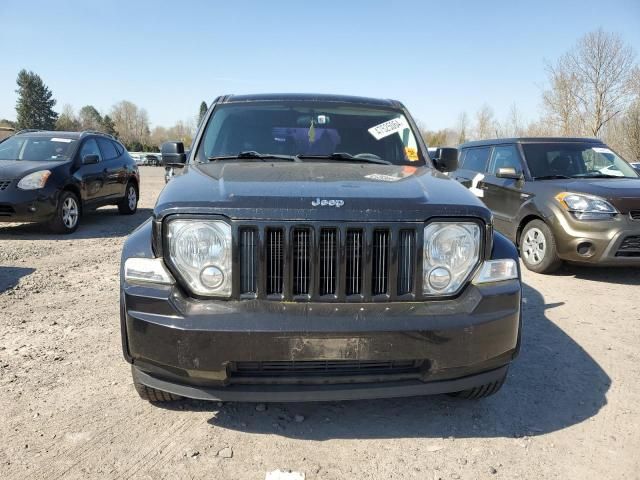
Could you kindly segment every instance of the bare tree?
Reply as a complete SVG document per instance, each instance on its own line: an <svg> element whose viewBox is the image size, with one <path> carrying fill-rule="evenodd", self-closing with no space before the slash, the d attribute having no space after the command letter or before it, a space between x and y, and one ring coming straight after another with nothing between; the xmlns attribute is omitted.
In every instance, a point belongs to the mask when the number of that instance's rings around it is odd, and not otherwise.
<svg viewBox="0 0 640 480"><path fill-rule="evenodd" d="M564 81L574 103L576 112L584 120L587 133L594 136L601 135L606 124L623 112L630 102L630 87L634 77L634 51L617 34L609 33L600 29L585 35L579 40L575 47L561 57L553 69L552 86L557 79Z"/></svg>
<svg viewBox="0 0 640 480"><path fill-rule="evenodd" d="M147 144L150 133L148 115L145 109L142 109L130 101L123 100L112 107L111 115L110 116L121 140L127 145L138 144Z"/></svg>
<svg viewBox="0 0 640 480"><path fill-rule="evenodd" d="M475 135L477 139L486 139L494 136L498 136L496 130L496 124L493 111L489 105L485 104L476 113L476 118Z"/></svg>
<svg viewBox="0 0 640 480"><path fill-rule="evenodd" d="M465 143L468 139L469 119L467 112L463 110L458 117L456 128L457 134L458 132L457 144L461 144Z"/></svg>
<svg viewBox="0 0 640 480"><path fill-rule="evenodd" d="M65 104L63 107L62 112L58 117L55 127L57 131L77 131L81 129L79 120L75 114L73 107L69 104Z"/></svg>
<svg viewBox="0 0 640 480"><path fill-rule="evenodd" d="M574 91L577 87L578 81L575 75L567 71L566 67L560 64L556 66L549 64L547 66L547 73L549 78L550 88L543 92L543 105L547 118L561 136L580 135L582 128L578 114L578 110Z"/></svg>

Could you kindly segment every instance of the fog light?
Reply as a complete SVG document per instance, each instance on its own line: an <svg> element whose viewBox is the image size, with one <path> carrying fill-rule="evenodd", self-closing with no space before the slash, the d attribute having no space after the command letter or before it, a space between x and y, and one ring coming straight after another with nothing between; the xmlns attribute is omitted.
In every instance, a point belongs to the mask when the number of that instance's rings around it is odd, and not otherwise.
<svg viewBox="0 0 640 480"><path fill-rule="evenodd" d="M449 284L451 280L451 275L448 269L441 267L437 267L432 270L429 274L429 283L432 288L436 290L442 290L446 288Z"/></svg>
<svg viewBox="0 0 640 480"><path fill-rule="evenodd" d="M589 242L583 242L577 245L577 253L583 256L589 256L593 255L593 244Z"/></svg>
<svg viewBox="0 0 640 480"><path fill-rule="evenodd" d="M224 275L222 271L218 267L214 266L208 266L203 269L200 274L200 279L203 285L208 288L215 289L219 287L223 283L224 279Z"/></svg>

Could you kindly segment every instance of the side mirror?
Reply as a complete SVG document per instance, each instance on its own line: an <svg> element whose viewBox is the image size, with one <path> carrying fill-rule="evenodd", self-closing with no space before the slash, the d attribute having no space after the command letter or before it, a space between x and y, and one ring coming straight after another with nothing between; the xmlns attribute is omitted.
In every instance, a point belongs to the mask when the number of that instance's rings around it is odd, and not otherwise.
<svg viewBox="0 0 640 480"><path fill-rule="evenodd" d="M184 144L181 142L166 142L162 144L161 149L162 162L165 166L167 165L184 166L186 161L186 157L184 148Z"/></svg>
<svg viewBox="0 0 640 480"><path fill-rule="evenodd" d="M521 172L516 171L516 169L512 167L501 167L503 168L499 168L496 174L496 177L501 178L505 178L509 179L520 180L522 176Z"/></svg>
<svg viewBox="0 0 640 480"><path fill-rule="evenodd" d="M445 172L452 172L458 169L458 151L456 148L444 147L438 149L434 161L436 167L438 171Z"/></svg>
<svg viewBox="0 0 640 480"><path fill-rule="evenodd" d="M99 163L100 157L96 154L88 154L90 155L85 155L82 160L82 164L86 165Z"/></svg>

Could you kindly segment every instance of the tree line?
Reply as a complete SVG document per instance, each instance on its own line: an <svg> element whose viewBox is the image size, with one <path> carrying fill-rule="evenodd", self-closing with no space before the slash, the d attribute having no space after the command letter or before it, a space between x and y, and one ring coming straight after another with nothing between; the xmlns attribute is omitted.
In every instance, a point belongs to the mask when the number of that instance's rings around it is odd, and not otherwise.
<svg viewBox="0 0 640 480"><path fill-rule="evenodd" d="M17 130L32 129L67 131L79 131L90 130L99 131L116 136L129 151L157 151L162 143L168 140L178 140L190 145L197 124L206 112L208 107L204 101L201 103L197 120L178 121L174 126L167 128L159 125L151 130L147 111L132 102L125 100L118 102L104 115L92 105L85 105L76 112L70 104L65 104L60 113L53 110L56 102L51 91L38 74L23 69L18 74L16 82L17 86L16 121L0 120L0 126L9 126Z"/></svg>
<svg viewBox="0 0 640 480"><path fill-rule="evenodd" d="M497 119L491 106L484 104L472 117L466 112L461 112L454 126L434 131L421 126L422 135L429 146L455 146L467 141L501 137L536 136L552 136L599 137L629 161L640 160L640 69L633 49L616 34L599 29L585 35L569 50L555 61L546 63L546 84L541 93L539 118L527 121L514 102L503 120Z"/></svg>

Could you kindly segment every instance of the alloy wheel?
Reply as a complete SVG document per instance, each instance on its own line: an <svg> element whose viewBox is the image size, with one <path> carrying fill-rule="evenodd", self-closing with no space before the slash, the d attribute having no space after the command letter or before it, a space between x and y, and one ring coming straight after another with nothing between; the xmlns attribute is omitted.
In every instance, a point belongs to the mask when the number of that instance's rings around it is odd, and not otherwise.
<svg viewBox="0 0 640 480"><path fill-rule="evenodd" d="M523 255L525 259L529 264L536 265L542 262L546 253L546 238L540 229L536 228L530 228L527 232L524 238L523 245Z"/></svg>
<svg viewBox="0 0 640 480"><path fill-rule="evenodd" d="M62 207L62 219L63 223L67 229L73 229L78 221L79 213L79 209L77 203L73 197L67 197L64 201Z"/></svg>

